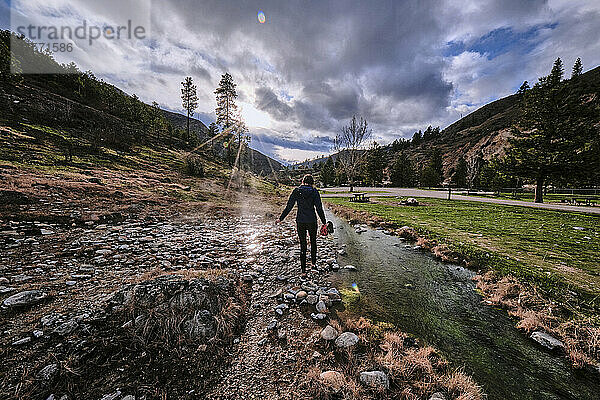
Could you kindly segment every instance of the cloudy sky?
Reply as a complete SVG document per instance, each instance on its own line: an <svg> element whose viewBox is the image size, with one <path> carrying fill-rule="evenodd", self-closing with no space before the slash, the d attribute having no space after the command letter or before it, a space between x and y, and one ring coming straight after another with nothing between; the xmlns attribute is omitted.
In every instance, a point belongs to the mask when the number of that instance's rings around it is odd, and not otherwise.
<svg viewBox="0 0 600 400"><path fill-rule="evenodd" d="M137 44L97 44L94 48L56 56L61 61L74 61L84 69L98 70L98 76L147 102L156 101L165 109L181 111L180 82L184 76L191 75L198 86L199 102L197 117L207 124L214 120L214 90L222 74L230 71L238 85L239 104L252 136L252 146L280 160L291 162L329 153L333 137L355 113L367 118L377 142L388 143L399 137L410 137L414 131L431 125L444 127L483 104L514 92L524 80L534 81L549 71L556 56L564 60L567 77L575 59L581 56L585 71L600 65L600 1L555 0L481 0L345 1L271 0L267 1L181 0L171 2L153 1L150 7L139 7L137 18L150 26L148 38ZM84 17L89 21L109 21L136 12L129 9L115 14L114 1L48 0L7 1L0 0L0 25L5 28L10 27L10 13L17 14L29 20L51 18L54 23L75 24ZM264 12L265 22L261 24L256 16L259 11Z"/></svg>

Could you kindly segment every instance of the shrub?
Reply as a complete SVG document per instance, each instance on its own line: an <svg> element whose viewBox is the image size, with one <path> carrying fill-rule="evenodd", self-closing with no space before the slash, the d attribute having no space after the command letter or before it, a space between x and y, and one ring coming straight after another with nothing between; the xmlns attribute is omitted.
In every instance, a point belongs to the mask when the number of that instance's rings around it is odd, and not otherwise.
<svg viewBox="0 0 600 400"><path fill-rule="evenodd" d="M204 177L204 169L202 164L200 158L193 156L188 156L185 161L185 163L186 173L189 175L199 177Z"/></svg>

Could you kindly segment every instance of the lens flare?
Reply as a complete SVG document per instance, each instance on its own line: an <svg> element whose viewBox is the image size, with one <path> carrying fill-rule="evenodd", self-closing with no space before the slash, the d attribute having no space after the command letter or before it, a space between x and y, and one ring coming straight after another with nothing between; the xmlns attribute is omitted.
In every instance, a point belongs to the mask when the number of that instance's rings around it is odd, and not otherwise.
<svg viewBox="0 0 600 400"><path fill-rule="evenodd" d="M265 12L259 11L257 15L259 23L264 24L266 20L266 17L264 13Z"/></svg>
<svg viewBox="0 0 600 400"><path fill-rule="evenodd" d="M352 283L352 288L358 293L360 293L358 286L356 283Z"/></svg>

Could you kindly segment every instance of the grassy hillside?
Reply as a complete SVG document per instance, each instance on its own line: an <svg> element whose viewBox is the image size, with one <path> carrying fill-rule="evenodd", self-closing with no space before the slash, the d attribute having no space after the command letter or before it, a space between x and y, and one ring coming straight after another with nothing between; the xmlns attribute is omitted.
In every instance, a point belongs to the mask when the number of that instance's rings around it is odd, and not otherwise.
<svg viewBox="0 0 600 400"><path fill-rule="evenodd" d="M102 147L116 150L127 151L136 146L177 149L189 151L208 138L206 125L196 119L191 120L191 134L189 138L183 134L186 124L186 117L180 114L162 110L156 105L149 105L94 76L92 72L80 72L74 64L60 65L49 55L39 53L31 43L23 41L22 59L16 61L17 67L28 62L45 62L55 74L37 75L33 74L17 75L10 74L11 59L9 50L11 33L7 31L0 31L0 123L21 130L21 123L41 126L60 133L48 137L66 153L95 153ZM281 164L254 150L250 150L247 164L253 172L267 176L281 168Z"/></svg>

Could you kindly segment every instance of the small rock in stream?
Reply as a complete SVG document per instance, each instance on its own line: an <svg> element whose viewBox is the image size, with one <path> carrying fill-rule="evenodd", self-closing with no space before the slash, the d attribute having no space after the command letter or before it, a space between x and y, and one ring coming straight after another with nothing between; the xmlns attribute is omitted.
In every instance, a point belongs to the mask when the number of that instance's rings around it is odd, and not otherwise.
<svg viewBox="0 0 600 400"><path fill-rule="evenodd" d="M565 348L563 342L557 339L545 332L537 331L532 333L530 337L535 341L544 347L550 350L559 349Z"/></svg>

